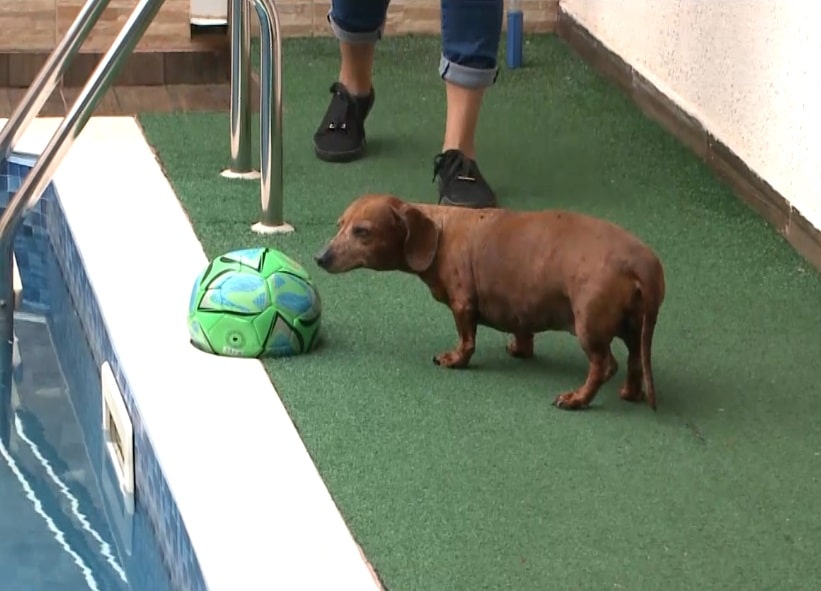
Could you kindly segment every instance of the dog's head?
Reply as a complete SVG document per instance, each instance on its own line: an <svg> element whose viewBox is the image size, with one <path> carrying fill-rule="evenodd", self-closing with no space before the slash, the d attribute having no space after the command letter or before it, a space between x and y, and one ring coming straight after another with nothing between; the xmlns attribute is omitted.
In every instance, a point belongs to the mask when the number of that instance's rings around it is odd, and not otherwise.
<svg viewBox="0 0 821 591"><path fill-rule="evenodd" d="M440 231L435 222L418 208L390 195L365 195L353 201L338 220L338 232L314 258L317 264L329 273L341 273L360 268L365 268L380 271L399 270L420 273L430 268L435 258L438 245Z"/></svg>

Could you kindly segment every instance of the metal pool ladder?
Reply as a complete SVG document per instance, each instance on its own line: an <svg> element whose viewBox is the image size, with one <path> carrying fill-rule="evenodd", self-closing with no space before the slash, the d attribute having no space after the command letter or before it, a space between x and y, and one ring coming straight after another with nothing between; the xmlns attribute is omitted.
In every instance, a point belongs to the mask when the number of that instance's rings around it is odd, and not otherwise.
<svg viewBox="0 0 821 591"><path fill-rule="evenodd" d="M275 0L231 0L231 171L243 173L250 172L250 105L249 98L250 47L249 6L253 2L260 22L261 42L260 104L261 214L254 230L265 233L282 233L294 230L282 220L282 177L281 40L279 16ZM165 0L140 0L110 47L100 61L44 150L0 216L0 396L11 389L13 342L13 247L16 233L24 217L38 202L68 151L82 131L105 92L110 88L125 60L133 51L163 4ZM31 122L35 119L69 65L109 4L109 0L87 0L62 39L55 48L0 133L0 162L7 159Z"/></svg>

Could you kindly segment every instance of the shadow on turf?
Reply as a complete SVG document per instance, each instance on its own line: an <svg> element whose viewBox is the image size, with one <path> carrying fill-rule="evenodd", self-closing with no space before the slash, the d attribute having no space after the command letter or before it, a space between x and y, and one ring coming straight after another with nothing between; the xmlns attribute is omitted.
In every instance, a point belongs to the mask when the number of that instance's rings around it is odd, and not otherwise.
<svg viewBox="0 0 821 591"><path fill-rule="evenodd" d="M318 347L309 355L325 358L319 364L353 357L365 356L385 362L392 357L400 373L427 374L432 391L455 392L469 399L478 390L487 387L487 377L501 377L513 388L492 394L505 396L513 405L521 398L522 405L536 397L544 400L546 409L556 396L583 383L588 369L587 359L572 336L559 333L537 339L535 356L527 360L511 358L504 349L509 337L500 333L485 333L468 369L452 370L436 366L432 360L434 354L442 352L454 344L449 333L442 339L396 337L383 340L384 336L365 340L336 323L330 322L324 327ZM628 403L619 399L618 391L626 375L627 351L618 340L611 347L619 365L618 373L602 387L592 405L585 412L600 412L617 416L646 414L647 418L676 429L686 428L703 444L704 438L697 426L700 421L715 414L717 407L724 406L716 393L732 391L735 386L727 377L706 376L676 362L675 358L660 354L655 355L653 364L658 410L654 414L647 404ZM386 350L394 352L387 358L383 355Z"/></svg>
<svg viewBox="0 0 821 591"><path fill-rule="evenodd" d="M369 137L367 141L366 154L369 158L378 157L395 157L405 152L401 143L398 138L381 136Z"/></svg>
<svg viewBox="0 0 821 591"><path fill-rule="evenodd" d="M555 354L538 350L533 358L526 360L509 358L503 348L496 345L496 349L474 359L467 370L447 370L436 368L441 371L490 373L498 375L505 374L512 380L520 377L523 388L531 388L534 382L543 384L542 393L551 400L556 396L583 383L588 370L588 363L583 353L557 347ZM712 394L732 387L732 383L718 384L715 377L708 379L681 366L663 364L657 357L654 364L654 378L658 408L657 415L674 417L687 423L693 423L708 413L713 413L718 401ZM613 353L619 363L618 372L600 390L594 402L585 412L596 411L614 412L618 414L649 410L649 405L629 403L619 400L618 392L626 375L626 353L619 345L613 345Z"/></svg>

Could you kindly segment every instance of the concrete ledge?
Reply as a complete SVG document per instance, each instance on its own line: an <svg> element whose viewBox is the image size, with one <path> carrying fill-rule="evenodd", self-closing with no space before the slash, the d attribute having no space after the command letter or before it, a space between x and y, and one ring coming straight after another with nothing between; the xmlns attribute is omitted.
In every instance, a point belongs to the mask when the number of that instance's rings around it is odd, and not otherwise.
<svg viewBox="0 0 821 591"><path fill-rule="evenodd" d="M698 121L687 113L619 56L604 45L560 6L556 30L557 35L561 38L598 72L628 95L648 117L657 122L686 145L715 172L717 176L730 186L738 197L776 228L802 257L821 271L821 229L815 226L785 198L747 166L731 149L716 138Z"/></svg>

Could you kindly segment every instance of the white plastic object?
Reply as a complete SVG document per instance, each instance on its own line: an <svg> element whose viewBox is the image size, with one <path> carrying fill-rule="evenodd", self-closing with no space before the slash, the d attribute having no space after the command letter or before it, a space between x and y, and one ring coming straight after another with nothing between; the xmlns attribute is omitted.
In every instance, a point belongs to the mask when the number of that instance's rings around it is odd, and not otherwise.
<svg viewBox="0 0 821 591"><path fill-rule="evenodd" d="M129 511L133 513L133 501L135 485L134 466L134 445L133 426L121 391L117 383L110 365L107 360L101 365L102 417L103 441L105 449L114 469L124 503Z"/></svg>
<svg viewBox="0 0 821 591"><path fill-rule="evenodd" d="M23 286L15 255L12 255L13 288L14 306L15 310L19 308L22 302L22 298Z"/></svg>

